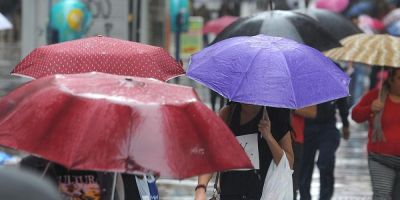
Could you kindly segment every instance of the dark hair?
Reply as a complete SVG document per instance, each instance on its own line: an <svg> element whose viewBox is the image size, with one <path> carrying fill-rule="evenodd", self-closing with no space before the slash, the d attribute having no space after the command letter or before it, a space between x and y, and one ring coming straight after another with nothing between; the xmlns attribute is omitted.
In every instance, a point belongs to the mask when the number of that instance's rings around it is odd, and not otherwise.
<svg viewBox="0 0 400 200"><path fill-rule="evenodd" d="M388 71L388 76L386 80L384 81L383 86L384 87L386 87L389 91L390 89L390 81L393 81L397 71L400 71L400 68L389 68Z"/></svg>

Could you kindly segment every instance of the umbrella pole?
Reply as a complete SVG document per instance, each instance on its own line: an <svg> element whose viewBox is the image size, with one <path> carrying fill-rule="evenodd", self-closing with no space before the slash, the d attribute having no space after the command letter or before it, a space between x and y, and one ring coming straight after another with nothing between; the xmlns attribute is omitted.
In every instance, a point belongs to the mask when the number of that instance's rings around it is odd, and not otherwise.
<svg viewBox="0 0 400 200"><path fill-rule="evenodd" d="M382 99L383 99L382 94L384 80L378 80L380 81L379 85L380 83L379 88L379 92L378 97L379 99L383 104ZM381 67L380 73L381 71L380 75L382 75L384 71L384 67Z"/></svg>
<svg viewBox="0 0 400 200"><path fill-rule="evenodd" d="M115 193L116 187L116 182L117 174L118 173L114 172L113 177L112 187L111 196L110 200L114 200Z"/></svg>
<svg viewBox="0 0 400 200"><path fill-rule="evenodd" d="M49 168L52 163L51 162L47 162L47 163L43 172L41 176L42 180L44 178Z"/></svg>
<svg viewBox="0 0 400 200"><path fill-rule="evenodd" d="M269 121L269 116L265 106L263 106L263 119Z"/></svg>

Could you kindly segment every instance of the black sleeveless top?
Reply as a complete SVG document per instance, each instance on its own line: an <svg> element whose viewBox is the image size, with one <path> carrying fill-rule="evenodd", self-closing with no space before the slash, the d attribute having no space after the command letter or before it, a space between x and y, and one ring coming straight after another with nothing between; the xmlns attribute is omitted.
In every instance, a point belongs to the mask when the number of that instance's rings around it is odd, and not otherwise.
<svg viewBox="0 0 400 200"><path fill-rule="evenodd" d="M234 171L230 171L221 173L220 183L221 191L221 200L251 199L255 199L259 200L261 198L262 190L267 171L272 159L272 154L264 138L261 138L261 135L258 130L258 125L263 113L263 109L252 119L248 122L246 124L240 125L240 118L241 108L240 104L236 104L236 106L232 105L231 113L232 115L229 126L234 134L238 136L257 133L258 135L259 160L260 166L260 170ZM274 138L279 142L290 129L290 109L266 107L271 123L271 131ZM234 159L234 154L231 158Z"/></svg>

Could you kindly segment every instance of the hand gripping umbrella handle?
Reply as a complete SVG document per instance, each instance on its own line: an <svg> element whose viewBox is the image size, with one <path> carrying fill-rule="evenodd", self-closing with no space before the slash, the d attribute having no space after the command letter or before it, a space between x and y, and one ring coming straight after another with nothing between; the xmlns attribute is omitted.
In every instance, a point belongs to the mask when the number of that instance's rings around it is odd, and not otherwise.
<svg viewBox="0 0 400 200"><path fill-rule="evenodd" d="M263 108L263 119L267 121L270 121L268 113L265 106Z"/></svg>

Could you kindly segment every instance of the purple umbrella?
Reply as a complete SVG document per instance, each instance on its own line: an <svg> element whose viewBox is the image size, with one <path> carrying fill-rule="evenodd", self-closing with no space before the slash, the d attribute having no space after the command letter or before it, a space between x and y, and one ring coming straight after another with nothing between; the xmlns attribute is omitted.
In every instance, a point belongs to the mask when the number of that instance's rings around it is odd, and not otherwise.
<svg viewBox="0 0 400 200"><path fill-rule="evenodd" d="M344 97L349 95L348 88L350 79L338 66L320 52L310 47L288 39L261 35L249 37L236 37L224 40L208 47L197 53L192 56L187 73L188 77L195 80L233 101L252 104L295 109L328 101Z"/></svg>

